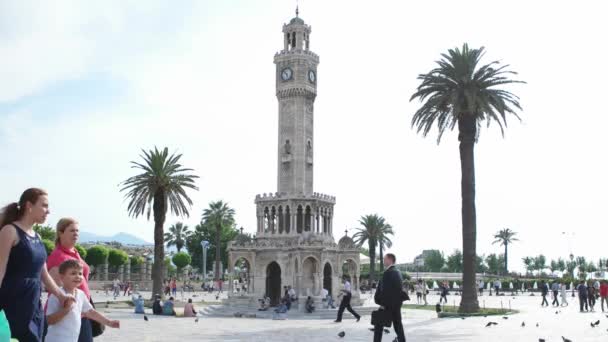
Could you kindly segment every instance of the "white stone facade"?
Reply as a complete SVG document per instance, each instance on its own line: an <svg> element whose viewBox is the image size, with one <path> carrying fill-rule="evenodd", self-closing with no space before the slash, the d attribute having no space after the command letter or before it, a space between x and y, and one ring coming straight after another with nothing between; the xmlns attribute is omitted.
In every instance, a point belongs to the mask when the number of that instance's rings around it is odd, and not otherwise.
<svg viewBox="0 0 608 342"><path fill-rule="evenodd" d="M283 26L284 40L283 50L275 55L276 73L276 94L279 105L277 164L277 192L259 195L255 198L257 221L256 234L254 240L239 239L228 244L230 272L234 272L236 264L247 265L246 290L236 295L231 291L232 300L239 300L255 304L258 299L268 295L276 305L284 291L284 286L293 286L301 302L309 295L319 302L321 290L325 287L335 298L342 285L342 277L347 275L353 286L353 303L357 303L359 296L359 250L348 236L343 237L337 245L333 237L333 218L335 197L313 192L314 160L314 102L317 92L317 66L320 58L309 50L311 28L297 16Z"/></svg>

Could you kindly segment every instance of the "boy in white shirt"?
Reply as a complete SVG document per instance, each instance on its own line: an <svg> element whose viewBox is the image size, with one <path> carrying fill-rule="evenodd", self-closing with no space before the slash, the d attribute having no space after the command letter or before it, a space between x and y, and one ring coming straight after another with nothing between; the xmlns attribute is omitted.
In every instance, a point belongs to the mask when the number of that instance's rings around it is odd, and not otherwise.
<svg viewBox="0 0 608 342"><path fill-rule="evenodd" d="M47 305L46 317L49 326L45 341L48 342L77 342L79 337L82 316L108 326L115 328L120 328L120 322L116 320L110 320L98 312L93 309L86 296L78 287L83 280L82 265L76 260L73 259L64 261L59 267L59 272L63 285L61 289L65 294L69 294L74 297L67 300L62 308L58 299L54 295L50 295Z"/></svg>

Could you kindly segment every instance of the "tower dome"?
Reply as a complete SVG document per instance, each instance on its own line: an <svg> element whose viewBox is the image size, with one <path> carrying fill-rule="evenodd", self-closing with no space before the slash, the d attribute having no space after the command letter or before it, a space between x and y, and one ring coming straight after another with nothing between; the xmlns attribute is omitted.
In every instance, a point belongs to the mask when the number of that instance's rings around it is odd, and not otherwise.
<svg viewBox="0 0 608 342"><path fill-rule="evenodd" d="M339 240L338 244L339 248L344 249L346 249L355 248L356 246L352 238L347 235L345 235Z"/></svg>

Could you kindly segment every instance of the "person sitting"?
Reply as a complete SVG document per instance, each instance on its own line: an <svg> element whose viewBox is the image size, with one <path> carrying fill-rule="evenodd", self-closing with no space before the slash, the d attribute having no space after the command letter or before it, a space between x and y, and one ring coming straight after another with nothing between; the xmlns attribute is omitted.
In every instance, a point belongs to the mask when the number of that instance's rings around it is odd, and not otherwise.
<svg viewBox="0 0 608 342"><path fill-rule="evenodd" d="M192 303L192 299L188 299L188 301L185 305L184 310L184 317L195 317L197 314L194 307Z"/></svg>
<svg viewBox="0 0 608 342"><path fill-rule="evenodd" d="M315 308L314 306L314 302L310 295L308 297L305 304L305 308L307 313L311 313L313 312Z"/></svg>
<svg viewBox="0 0 608 342"><path fill-rule="evenodd" d="M266 298L259 299L259 302L260 306L258 310L259 311L267 311L270 306L270 301L269 297L264 297Z"/></svg>
<svg viewBox="0 0 608 342"><path fill-rule="evenodd" d="M162 315L163 311L162 308L162 304L160 298L161 298L159 294L156 294L155 299L152 306L153 314L156 315Z"/></svg>
<svg viewBox="0 0 608 342"><path fill-rule="evenodd" d="M275 309L275 312L281 314L286 313L288 311L286 301L284 300L282 300L280 305Z"/></svg>
<svg viewBox="0 0 608 342"><path fill-rule="evenodd" d="M170 297L169 300L165 301L162 308L162 313L163 315L172 316L176 316L176 313L174 309L174 297Z"/></svg>
<svg viewBox="0 0 608 342"><path fill-rule="evenodd" d="M145 314L144 307L144 300L142 296L140 295L136 296L138 297L136 299L134 294L133 302L135 306L135 313L138 314Z"/></svg>

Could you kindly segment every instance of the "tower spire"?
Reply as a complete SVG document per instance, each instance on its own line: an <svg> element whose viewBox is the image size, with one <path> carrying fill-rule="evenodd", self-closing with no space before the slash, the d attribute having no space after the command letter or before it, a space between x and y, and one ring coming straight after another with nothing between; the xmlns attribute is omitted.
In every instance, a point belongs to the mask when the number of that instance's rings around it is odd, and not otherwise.
<svg viewBox="0 0 608 342"><path fill-rule="evenodd" d="M296 12L295 10L296 16L297 17L299 17L299 5L296 6Z"/></svg>

